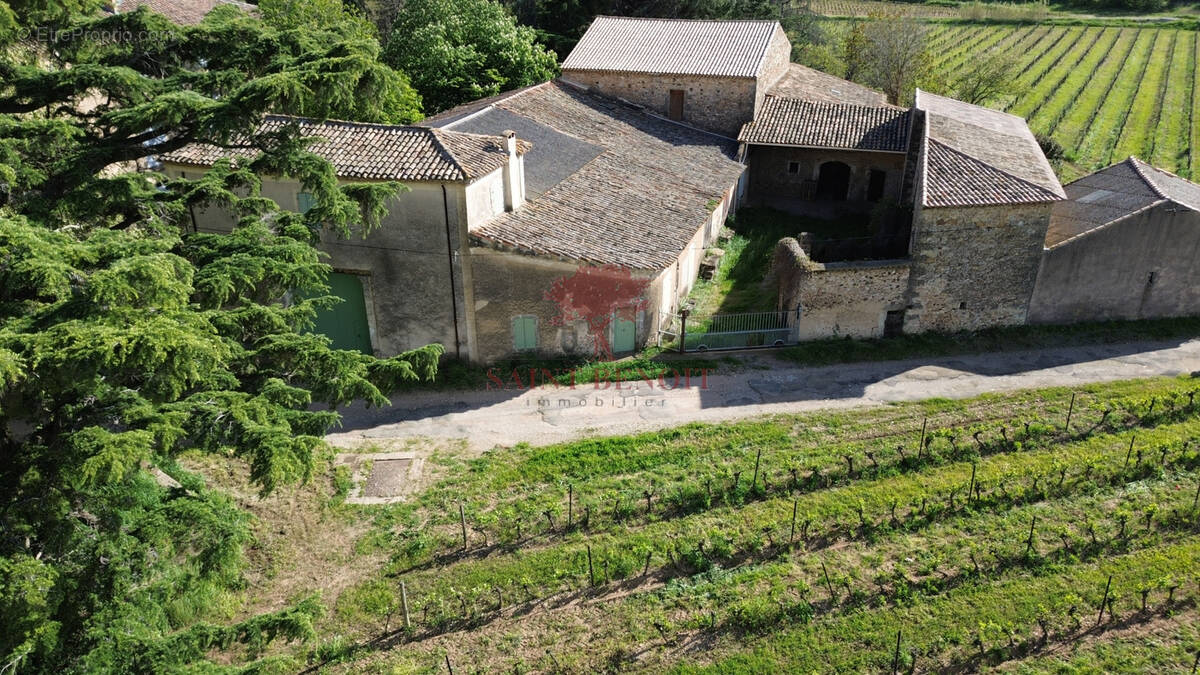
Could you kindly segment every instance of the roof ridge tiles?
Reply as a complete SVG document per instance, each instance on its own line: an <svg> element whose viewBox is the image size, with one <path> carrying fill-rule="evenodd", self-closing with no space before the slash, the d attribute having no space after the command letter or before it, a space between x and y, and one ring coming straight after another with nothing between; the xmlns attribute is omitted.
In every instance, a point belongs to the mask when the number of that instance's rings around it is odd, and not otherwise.
<svg viewBox="0 0 1200 675"><path fill-rule="evenodd" d="M928 143L938 146L943 149L968 160L973 163L989 171L1001 174L1006 177L1021 184L1027 188L1045 195L1050 199L1036 200L1049 202L1066 200L1065 196L1057 194L1043 186L1039 185L999 167L984 161L970 154L934 138L927 138ZM928 191L928 185L926 180L925 192L927 197ZM1024 200L1016 203L1026 203L1032 200ZM928 168L926 171L928 176Z"/></svg>
<svg viewBox="0 0 1200 675"><path fill-rule="evenodd" d="M743 23L771 24L779 22L773 19L716 19L692 18L648 17L642 17L598 14L593 19L616 19L634 21L681 23L722 23L726 24Z"/></svg>

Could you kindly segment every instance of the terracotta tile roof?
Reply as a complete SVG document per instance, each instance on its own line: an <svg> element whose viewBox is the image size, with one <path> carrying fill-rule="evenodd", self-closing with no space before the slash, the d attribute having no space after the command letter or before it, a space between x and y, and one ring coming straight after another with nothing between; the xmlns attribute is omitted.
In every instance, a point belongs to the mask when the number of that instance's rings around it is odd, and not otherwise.
<svg viewBox="0 0 1200 675"><path fill-rule="evenodd" d="M1055 246L1073 238L1100 228L1160 203L1172 202L1200 212L1200 186L1131 157L1064 186L1068 199L1054 205L1045 243L1047 247Z"/></svg>
<svg viewBox="0 0 1200 675"><path fill-rule="evenodd" d="M1187 207L1192 210L1200 211L1200 184L1194 183L1174 174L1146 163L1135 157L1131 157L1127 160L1145 182L1161 197Z"/></svg>
<svg viewBox="0 0 1200 675"><path fill-rule="evenodd" d="M232 5L252 14L257 14L259 8L252 4L235 0L118 0L112 5L116 13L132 11L140 6L144 6L152 11L162 15L179 25L193 25L197 24L211 11L218 6L226 4Z"/></svg>
<svg viewBox="0 0 1200 675"><path fill-rule="evenodd" d="M906 152L911 115L909 110L896 107L865 106L807 101L773 96L767 96L756 118L742 128L738 140L745 143L898 152Z"/></svg>
<svg viewBox="0 0 1200 675"><path fill-rule="evenodd" d="M322 122L285 116L272 115L266 117L255 134L277 132L289 124L299 124L301 135L324 139L308 147L311 151L332 163L338 176L345 178L417 181L468 181L500 168L508 160L503 138L410 126L398 126L329 120ZM196 143L159 157L162 162L208 167L222 157L248 157L256 153L249 149L231 149ZM518 140L518 153L523 154L531 148L530 143Z"/></svg>
<svg viewBox="0 0 1200 675"><path fill-rule="evenodd" d="M1003 171L931 138L928 142L924 192L924 205L930 207L974 206L1048 202L1060 199L1058 195L1045 188Z"/></svg>
<svg viewBox="0 0 1200 675"><path fill-rule="evenodd" d="M873 106L888 106L886 95L881 92L796 63L790 63L784 75L768 89L767 93L776 96L815 101Z"/></svg>
<svg viewBox="0 0 1200 675"><path fill-rule="evenodd" d="M552 81L493 104L497 110L523 118L600 150L596 155L583 154L584 163L576 165L517 210L500 215L470 233L474 241L501 248L598 264L614 263L637 269L659 270L672 264L711 215L710 206L735 184L745 167L735 160L737 147L734 141L651 115L631 106L577 88L561 81ZM526 158L526 171L548 175L554 172L540 170L535 163L560 161L553 155L537 157L537 147Z"/></svg>
<svg viewBox="0 0 1200 675"><path fill-rule="evenodd" d="M965 179L956 193L952 183L945 183L939 199L956 205L1005 203L994 201L1002 195L1011 195L1015 204L1033 201L1055 201L1065 198L1065 193L1036 139L1022 118L918 90L914 107L925 111L928 134L926 143L936 141L979 164L1040 189L1037 193L1014 189L1016 185L1001 185L992 191L981 191L979 186ZM936 206L931 201L927 190L925 206ZM952 180L954 176L944 176L943 180ZM1043 195L1038 199L1034 198L1035 194Z"/></svg>
<svg viewBox="0 0 1200 675"><path fill-rule="evenodd" d="M754 77L760 72L769 42L779 24L774 21L739 20L735 21L686 20L598 16L562 64L563 73L573 70L736 77Z"/></svg>

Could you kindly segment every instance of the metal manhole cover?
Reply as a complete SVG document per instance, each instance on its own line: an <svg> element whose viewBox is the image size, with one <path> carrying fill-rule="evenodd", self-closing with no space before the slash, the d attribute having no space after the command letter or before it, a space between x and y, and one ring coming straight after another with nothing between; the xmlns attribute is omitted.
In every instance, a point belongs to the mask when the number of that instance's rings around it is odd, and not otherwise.
<svg viewBox="0 0 1200 675"><path fill-rule="evenodd" d="M361 491L362 496L373 498L385 498L398 496L404 492L413 459L406 458L404 459L382 459L374 461L369 475Z"/></svg>

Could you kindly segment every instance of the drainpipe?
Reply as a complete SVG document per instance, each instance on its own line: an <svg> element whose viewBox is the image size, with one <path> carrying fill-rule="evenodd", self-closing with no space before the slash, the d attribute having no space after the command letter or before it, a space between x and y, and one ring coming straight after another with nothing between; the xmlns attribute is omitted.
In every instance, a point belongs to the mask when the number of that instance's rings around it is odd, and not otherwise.
<svg viewBox="0 0 1200 675"><path fill-rule="evenodd" d="M454 328L455 346L455 357L461 359L461 353L459 329L457 318L457 299L455 285L454 260L454 254L451 235L448 207L448 196L444 182L441 186L443 199L445 230L446 237L452 308L452 320Z"/></svg>

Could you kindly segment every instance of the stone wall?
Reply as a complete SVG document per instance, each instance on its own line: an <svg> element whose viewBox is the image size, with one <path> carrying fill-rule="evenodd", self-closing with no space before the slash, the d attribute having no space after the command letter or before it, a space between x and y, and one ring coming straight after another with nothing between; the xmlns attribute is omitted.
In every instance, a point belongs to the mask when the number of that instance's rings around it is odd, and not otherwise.
<svg viewBox="0 0 1200 675"><path fill-rule="evenodd" d="M774 279L778 287L779 311L800 310L796 333L800 341L836 337L874 338L882 336L887 312L905 309L909 275L909 260L847 262L843 263L817 263L810 260L795 239L787 238L777 244L773 266Z"/></svg>
<svg viewBox="0 0 1200 675"><path fill-rule="evenodd" d="M585 321L576 321L564 326L554 325L559 312L554 302L545 298L545 294L558 279L575 273L579 267L577 263L561 261L474 246L471 250L471 267L475 280L473 312L477 342L476 361L486 363L516 356L512 327L514 318L520 316L535 316L537 336L536 355L543 357L570 356L590 356L594 350L594 344ZM646 292L647 306L635 316L637 345L643 345L652 337L660 302L664 271L657 273L635 271L633 275L650 280ZM608 339L612 340L610 324Z"/></svg>
<svg viewBox="0 0 1200 675"><path fill-rule="evenodd" d="M488 363L516 355L512 330L513 319L518 316L536 316L538 337L536 353L544 357L590 355L594 350L594 340L585 322L579 321L567 326L553 325L559 309L543 296L559 278L573 274L580 266L576 263L477 246L471 248L469 263L471 277L476 280L471 290L472 304L472 335L476 336L476 350L471 357L478 362ZM632 275L648 281L643 296L647 304L635 315L636 343L640 348L657 337L661 313L674 313L693 287L705 252L716 238L733 204L732 185L704 222L698 223L696 233L674 263L660 270L633 270ZM612 340L610 325L608 339Z"/></svg>
<svg viewBox="0 0 1200 675"><path fill-rule="evenodd" d="M1166 203L1064 242L1044 251L1028 317L1031 323L1065 323L1102 320L1127 320L1200 314L1200 268L1195 261L1200 258L1200 213Z"/></svg>
<svg viewBox="0 0 1200 675"><path fill-rule="evenodd" d="M842 162L851 167L848 202L866 202L870 170L882 170L887 174L882 202L899 202L903 185L905 162L905 155L901 153L846 151L763 145L753 145L748 147L749 199L756 203L779 198L799 198L803 181L817 181L821 164L830 161ZM798 165L795 173L789 172L789 166L793 161Z"/></svg>
<svg viewBox="0 0 1200 675"><path fill-rule="evenodd" d="M752 119L755 112L756 82L755 78L740 78L603 72L597 71L567 70L562 72L565 79L596 90L604 94L639 104L664 117L668 117L670 90L684 90L683 122L730 137L736 137L742 125Z"/></svg>
<svg viewBox="0 0 1200 675"><path fill-rule="evenodd" d="M913 236L911 248L912 268L908 289L909 301L904 324L904 332L953 332L994 326L1024 324L1027 320L1030 300L1036 280L1052 204L1039 204L943 208L917 208L914 214Z"/></svg>
<svg viewBox="0 0 1200 675"><path fill-rule="evenodd" d="M471 336L467 312L471 285L470 270L463 265L463 254L466 249L467 197L463 184L450 183L406 182L407 190L392 201L380 227L364 238L357 234L346 240L329 231L322 235L321 249L330 256L326 261L335 271L357 274L363 282L372 346L376 355L387 357L428 343L443 343L449 356L469 357ZM298 194L303 190L296 181L263 178L262 195L276 201L284 209L299 211ZM194 209L194 227L201 232L229 232L234 220L223 208ZM482 212L491 206L485 184L474 190L474 208ZM195 167L167 166L167 175L197 177L203 170Z"/></svg>
<svg viewBox="0 0 1200 675"><path fill-rule="evenodd" d="M759 75L755 95L755 115L760 109L767 91L787 72L791 58L791 44L785 32L781 26L777 26L768 45Z"/></svg>

